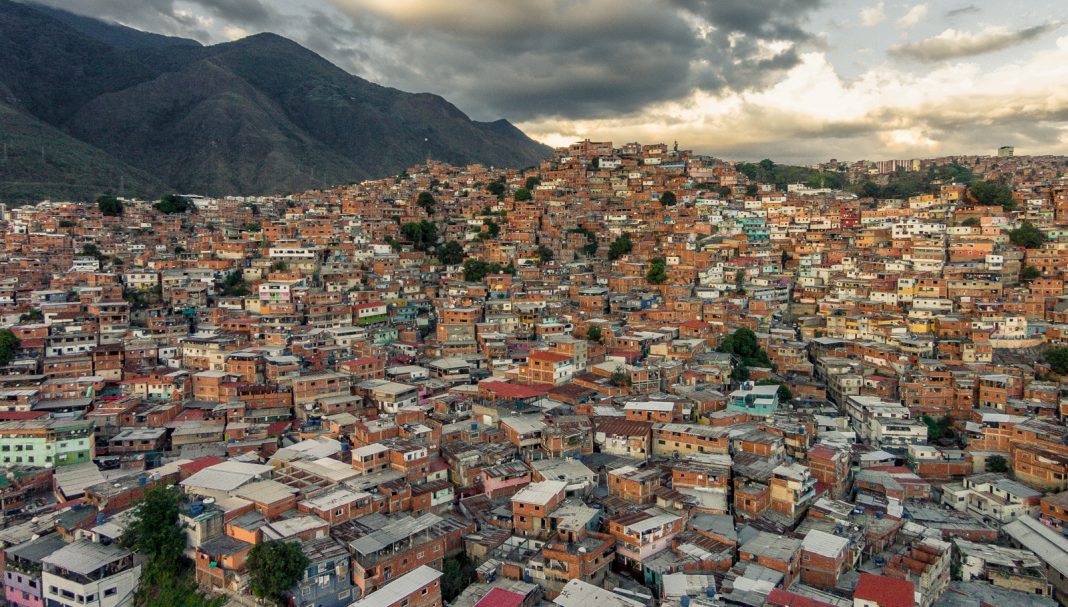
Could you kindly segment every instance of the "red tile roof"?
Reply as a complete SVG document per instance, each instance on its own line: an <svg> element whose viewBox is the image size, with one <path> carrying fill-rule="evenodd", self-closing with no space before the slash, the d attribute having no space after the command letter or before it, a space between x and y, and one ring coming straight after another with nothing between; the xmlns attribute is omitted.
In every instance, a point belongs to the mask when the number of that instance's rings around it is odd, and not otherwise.
<svg viewBox="0 0 1068 607"><path fill-rule="evenodd" d="M0 421L16 421L37 419L46 415L48 413L44 411L10 411L6 412L0 412Z"/></svg>
<svg viewBox="0 0 1068 607"><path fill-rule="evenodd" d="M519 607L523 602L526 596L500 588L494 588L475 604L475 607Z"/></svg>
<svg viewBox="0 0 1068 607"><path fill-rule="evenodd" d="M854 598L874 602L881 607L914 607L915 603L914 596L914 586L910 581L867 573L861 573L858 583L854 592Z"/></svg>
<svg viewBox="0 0 1068 607"><path fill-rule="evenodd" d="M808 597L783 590L775 587L767 597L767 604L779 607L834 607L829 603L819 601Z"/></svg>
<svg viewBox="0 0 1068 607"><path fill-rule="evenodd" d="M188 476L196 473L203 469L226 461L225 459L215 456L205 456L187 463L179 465L179 469L184 475Z"/></svg>
<svg viewBox="0 0 1068 607"><path fill-rule="evenodd" d="M540 350L530 351L528 355L528 359L540 360L555 363L570 360L570 357L566 355Z"/></svg>
<svg viewBox="0 0 1068 607"><path fill-rule="evenodd" d="M531 398L535 398L546 395L554 386L548 385L522 385L505 382L489 381L491 382L481 382L479 385L480 389L485 389L502 398L515 398L520 399Z"/></svg>
<svg viewBox="0 0 1068 607"><path fill-rule="evenodd" d="M290 427L294 420L281 420L283 421L274 422L268 425L268 429L267 432L269 436L275 436L280 435Z"/></svg>

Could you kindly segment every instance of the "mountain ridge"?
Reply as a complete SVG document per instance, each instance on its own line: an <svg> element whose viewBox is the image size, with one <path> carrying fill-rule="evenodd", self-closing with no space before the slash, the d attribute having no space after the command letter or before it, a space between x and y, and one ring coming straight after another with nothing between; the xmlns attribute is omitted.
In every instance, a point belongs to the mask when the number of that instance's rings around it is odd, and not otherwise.
<svg viewBox="0 0 1068 607"><path fill-rule="evenodd" d="M430 158L456 164L478 162L500 166L531 166L551 152L505 120L475 122L450 102L433 93L411 93L383 86L347 72L294 41L272 33L261 33L236 41L206 46L73 15L55 18L57 10L0 0L0 102L59 132L39 128L42 137L72 138L86 145L81 151L119 172L126 166L143 172L129 177L134 190L162 183L172 190L213 195L285 193L323 185L391 175Z"/></svg>

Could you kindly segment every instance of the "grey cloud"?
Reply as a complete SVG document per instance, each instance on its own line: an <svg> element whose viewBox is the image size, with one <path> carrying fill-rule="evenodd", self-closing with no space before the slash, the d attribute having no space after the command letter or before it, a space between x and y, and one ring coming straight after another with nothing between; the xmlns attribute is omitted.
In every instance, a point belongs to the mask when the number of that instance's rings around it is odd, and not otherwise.
<svg viewBox="0 0 1068 607"><path fill-rule="evenodd" d="M973 4L971 4L946 12L945 16L948 18L954 18L970 14L976 14L982 12L979 8Z"/></svg>
<svg viewBox="0 0 1068 607"><path fill-rule="evenodd" d="M796 24L802 20L810 13L823 5L823 0L751 0L744 2L724 2L720 0L676 0L674 4L684 10L706 20L711 24L732 31L767 38L794 40L806 40L811 35Z"/></svg>
<svg viewBox="0 0 1068 607"><path fill-rule="evenodd" d="M650 103L678 98L698 89L713 91L756 89L798 62L797 48L814 38L801 27L807 14L821 4L815 0L756 0L744 3L717 2L675 3L675 10L658 3L634 1L624 9L596 11L596 3L564 1L552 3L552 10L532 10L528 19L487 33L469 24L421 23L414 34L411 22L398 23L383 15L370 16L356 1L339 3L350 14L353 32L363 32L370 24L387 32L376 39L397 41L368 51L375 65L392 64L392 83L402 88L433 85L435 90L484 119L498 115L520 120L557 116L575 119L602 117L635 111ZM786 48L771 56L766 49L769 42L786 43ZM577 19L571 19L566 10L577 6L590 7ZM481 11L496 11L492 3L485 3Z"/></svg>
<svg viewBox="0 0 1068 607"><path fill-rule="evenodd" d="M150 31L194 38L207 44L224 41L227 25L253 32L272 31L300 42L348 71L378 83L410 91L431 91L445 97L477 119L595 118L638 111L653 103L685 97L695 90L718 92L761 89L798 62L800 49L817 47L821 42L807 30L808 16L823 5L823 0L749 0L741 3L718 0L630 0L623 5L601 0L508 0L504 2L449 0L456 5L433 4L408 10L355 0L81 0L76 7L65 7L71 0L41 0L45 3ZM459 5L471 10L450 10Z"/></svg>
<svg viewBox="0 0 1068 607"><path fill-rule="evenodd" d="M776 160L806 162L834 157L841 159L876 159L922 157L945 153L992 152L998 145L1016 145L1020 153L1044 153L1060 147L1061 125L1068 120L1068 101L1053 105L1021 103L1017 106L1008 106L996 113L984 111L983 107L961 108L952 105L925 107L905 112L889 109L870 113L857 119L826 122L799 121L790 115L751 108L747 113L767 131L777 133L776 142L745 143L710 151L725 157L751 159L770 157ZM918 129L929 139L938 142L941 151L934 153L922 145L911 150L881 151L872 147L879 134L894 129ZM977 120L976 115L986 115L986 120Z"/></svg>
<svg viewBox="0 0 1068 607"><path fill-rule="evenodd" d="M974 33L967 33L948 30L936 36L912 43L901 44L890 48L889 52L895 56L923 62L935 62L952 59L980 55L1012 47L1034 39L1046 33L1056 30L1061 26L1061 22L1051 22L1019 30L989 29Z"/></svg>
<svg viewBox="0 0 1068 607"><path fill-rule="evenodd" d="M204 43L216 42L211 32L204 28L196 13L179 10L175 5L175 0L82 0L73 4L68 0L35 0L42 4L106 21L118 23L146 31L180 37L192 38Z"/></svg>
<svg viewBox="0 0 1068 607"><path fill-rule="evenodd" d="M273 14L260 0L191 0L215 15L242 27L257 26L271 23Z"/></svg>

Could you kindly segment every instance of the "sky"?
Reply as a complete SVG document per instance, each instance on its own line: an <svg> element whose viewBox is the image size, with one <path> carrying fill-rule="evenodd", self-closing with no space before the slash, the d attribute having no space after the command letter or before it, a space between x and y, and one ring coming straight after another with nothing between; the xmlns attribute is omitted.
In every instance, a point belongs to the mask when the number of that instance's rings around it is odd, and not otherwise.
<svg viewBox="0 0 1068 607"><path fill-rule="evenodd" d="M581 139L678 143L680 147L729 159L772 159L782 162L908 158L958 154L993 154L1000 145L1015 145L1018 154L1068 154L1068 3L1063 0L936 0L918 1L869 0L37 0L44 3L148 31L192 38L209 45L268 31L291 38L359 77L406 91L439 93L477 121L507 118L534 138L556 147Z"/></svg>

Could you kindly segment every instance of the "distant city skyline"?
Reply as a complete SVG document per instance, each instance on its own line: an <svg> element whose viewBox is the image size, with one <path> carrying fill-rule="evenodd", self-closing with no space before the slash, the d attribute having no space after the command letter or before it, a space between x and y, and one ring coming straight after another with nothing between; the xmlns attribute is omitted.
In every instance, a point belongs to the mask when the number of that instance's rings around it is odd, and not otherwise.
<svg viewBox="0 0 1068 607"><path fill-rule="evenodd" d="M876 160L966 154L994 154L1000 145L1015 145L1019 154L1051 154L1068 152L1068 6L1054 0L1001 3L986 1L791 0L620 2L601 0L428 1L372 0L42 0L46 4L154 32L189 37L210 45L267 30L292 38L350 72L386 86L440 94L478 121L506 117L533 137L556 147L585 138L615 141L678 140L683 147L726 158L813 163L831 158Z"/></svg>

